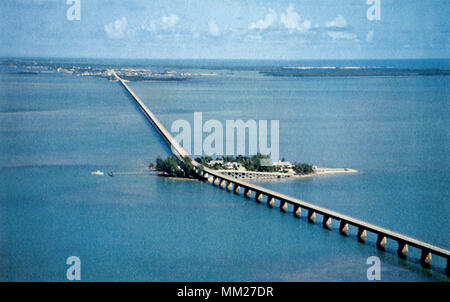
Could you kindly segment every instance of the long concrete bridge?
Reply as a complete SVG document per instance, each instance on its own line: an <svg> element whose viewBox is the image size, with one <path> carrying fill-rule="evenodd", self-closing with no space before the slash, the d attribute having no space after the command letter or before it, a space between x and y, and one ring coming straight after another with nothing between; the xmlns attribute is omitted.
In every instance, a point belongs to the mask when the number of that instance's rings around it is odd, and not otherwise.
<svg viewBox="0 0 450 302"><path fill-rule="evenodd" d="M189 155L176 141L156 117L140 99L116 73L112 71L113 74L134 99L138 106L167 142L171 148L173 153L181 160L189 159L196 168L201 168L201 175L203 179L225 190L239 194L243 189L243 193L246 198L255 198L258 203L266 202L268 207L272 208L276 206L284 213L291 211L295 217L301 217L303 210L306 214L307 220L311 223L316 223L317 215L321 215L322 218L321 223L324 228L331 230L333 220L338 223L340 235L348 236L349 232L349 226L357 227L357 240L362 243L366 242L368 232L375 234L377 238L376 245L379 250L385 250L388 239L397 242L397 256L403 259L407 259L408 247L413 247L421 250L420 264L426 268L431 268L431 264L432 254L446 259L446 275L450 275L449 259L450 251L381 227L366 222L310 203L266 188L237 179L206 167L202 167L199 163L189 157Z"/></svg>

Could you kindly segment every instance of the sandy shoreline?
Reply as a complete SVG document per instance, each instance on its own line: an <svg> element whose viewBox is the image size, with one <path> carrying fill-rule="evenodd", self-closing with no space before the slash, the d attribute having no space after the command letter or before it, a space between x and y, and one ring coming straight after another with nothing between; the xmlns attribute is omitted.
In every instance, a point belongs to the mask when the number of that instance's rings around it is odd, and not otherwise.
<svg viewBox="0 0 450 302"><path fill-rule="evenodd" d="M296 178L301 178L318 176L323 175L345 174L350 174L359 173L359 171L355 169L345 168L317 168L316 172L315 173L303 175L294 175L291 177Z"/></svg>

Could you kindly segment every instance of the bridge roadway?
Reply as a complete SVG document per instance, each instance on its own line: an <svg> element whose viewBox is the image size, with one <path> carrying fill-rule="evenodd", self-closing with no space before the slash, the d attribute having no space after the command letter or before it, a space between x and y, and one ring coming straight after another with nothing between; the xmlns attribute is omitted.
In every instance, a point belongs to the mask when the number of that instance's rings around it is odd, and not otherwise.
<svg viewBox="0 0 450 302"><path fill-rule="evenodd" d="M450 251L430 244L404 235L363 221L307 202L263 187L240 180L223 174L215 170L203 166L202 176L206 180L229 191L233 191L238 194L241 188L245 189L244 196L250 199L252 191L255 192L255 197L258 202L262 202L262 195L267 196L267 203L269 207L273 207L275 203L275 199L279 200L280 211L287 212L289 203L293 208L293 215L300 218L302 209L307 211L308 221L315 224L316 214L323 215L322 224L324 228L331 229L331 223L333 219L339 222L339 230L342 235L348 235L348 226L351 225L358 228L358 241L365 242L367 237L367 232L371 232L377 235L377 247L381 250L385 250L386 242L387 238L396 241L398 245L397 253L400 258L406 259L408 251L408 246L414 247L421 250L420 263L426 268L430 268L431 262L431 253L444 258L447 260L446 271L447 276L450 272L449 265ZM174 155L183 161L189 155L175 140L156 117L140 99L116 73L112 71L113 74L134 99L145 115L160 133L170 146ZM197 168L201 166L199 163L191 159L192 164Z"/></svg>

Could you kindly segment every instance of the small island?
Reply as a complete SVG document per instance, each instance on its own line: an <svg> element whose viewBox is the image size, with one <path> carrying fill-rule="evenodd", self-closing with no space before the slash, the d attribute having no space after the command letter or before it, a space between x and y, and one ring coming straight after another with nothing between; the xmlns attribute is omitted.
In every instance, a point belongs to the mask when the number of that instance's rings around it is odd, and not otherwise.
<svg viewBox="0 0 450 302"><path fill-rule="evenodd" d="M237 155L239 156L224 156L214 159L210 156L198 157L194 160L201 165L197 169L192 164L191 159L187 157L181 160L174 156L171 156L165 159L158 157L155 163L150 164L150 169L156 170L160 176L189 179L200 179L201 171L206 167L217 171L223 174L239 179L263 180L268 179L276 179L294 177L309 177L314 175L318 175L342 173L355 173L359 171L346 168L320 168L307 163L292 163L284 159L273 162L269 156L259 154L251 156Z"/></svg>

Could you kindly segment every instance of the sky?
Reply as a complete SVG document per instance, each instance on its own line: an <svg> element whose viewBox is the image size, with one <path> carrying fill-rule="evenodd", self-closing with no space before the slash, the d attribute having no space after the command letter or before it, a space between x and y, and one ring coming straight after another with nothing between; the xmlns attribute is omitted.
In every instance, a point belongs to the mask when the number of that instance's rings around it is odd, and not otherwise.
<svg viewBox="0 0 450 302"><path fill-rule="evenodd" d="M450 0L280 0L274 1L252 0L171 0L126 0L2 0L0 6L0 56L35 57L136 58L207 59L358 59L449 58L450 52ZM78 15L74 13L79 11L79 20L70 20ZM78 1L80 10L73 10Z"/></svg>

